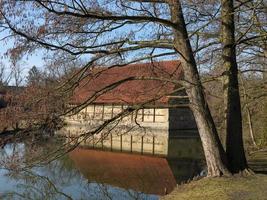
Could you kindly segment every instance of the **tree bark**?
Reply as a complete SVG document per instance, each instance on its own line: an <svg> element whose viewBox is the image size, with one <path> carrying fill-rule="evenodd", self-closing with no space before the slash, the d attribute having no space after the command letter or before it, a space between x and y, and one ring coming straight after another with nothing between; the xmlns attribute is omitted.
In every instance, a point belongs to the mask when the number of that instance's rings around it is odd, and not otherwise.
<svg viewBox="0 0 267 200"><path fill-rule="evenodd" d="M172 17L172 21L178 26L173 30L175 39L174 44L175 48L181 56L181 60L184 72L185 81L189 84L185 85L187 94L188 94L192 111L195 118L198 129L202 143L207 165L208 172L208 176L213 176L230 175L230 174L226 166L226 156L221 143L212 117L207 103L205 98L203 89L200 78L198 72L196 63L190 42L188 36L182 10L181 4L179 0L171 0L169 1Z"/></svg>
<svg viewBox="0 0 267 200"><path fill-rule="evenodd" d="M222 7L222 11L221 15L222 21L222 29L223 57L223 66L225 70L224 75L224 98L225 102L226 132L226 153L228 160L229 166L229 170L233 173L237 173L244 170L248 168L247 161L245 155L243 143L242 132L242 120L240 99L238 79L238 68L236 60L235 39L234 7L233 0L221 0Z"/></svg>
<svg viewBox="0 0 267 200"><path fill-rule="evenodd" d="M253 126L251 116L251 112L249 108L248 102L248 98L247 98L248 96L244 82L242 75L241 73L240 77L240 81L242 82L240 82L243 89L244 100L245 108L247 115L249 130L250 135L252 143L256 148L257 146L256 142L255 140Z"/></svg>
<svg viewBox="0 0 267 200"><path fill-rule="evenodd" d="M246 104L246 108L248 120L249 129L251 140L254 146L257 147L257 146L254 135L253 126L251 117L251 113L249 108Z"/></svg>
<svg viewBox="0 0 267 200"><path fill-rule="evenodd" d="M266 67L267 59L267 41L264 45L264 50L263 48L264 54L263 63L266 63L264 64L263 65L263 72L264 70L263 75L263 80L267 80L267 65ZM267 8L266 9L267 11Z"/></svg>

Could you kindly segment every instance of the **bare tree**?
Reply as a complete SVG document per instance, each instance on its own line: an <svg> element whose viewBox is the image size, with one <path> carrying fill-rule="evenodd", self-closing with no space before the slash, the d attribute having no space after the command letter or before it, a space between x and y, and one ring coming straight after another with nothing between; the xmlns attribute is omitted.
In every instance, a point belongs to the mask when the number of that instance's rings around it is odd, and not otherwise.
<svg viewBox="0 0 267 200"><path fill-rule="evenodd" d="M229 172L226 166L226 156L221 143L205 97L204 89L201 82L195 55L208 45L193 42L192 48L192 37L198 38L199 27L207 27L212 22L217 19L219 9L215 9L215 13L203 13L196 9L197 16L209 18L207 24L200 24L194 27L194 20L188 21L183 9L187 9L186 4L178 0L114 1L62 1L45 1L41 0L31 1L25 1L3 1L1 13L6 23L3 27L13 33L17 40L16 50L22 53L32 52L36 48L43 47L48 50L50 55L59 51L71 56L75 59L81 57L85 58L87 64L76 75L73 79L76 83L84 79L87 72L93 67L99 65L118 66L122 67L129 63L139 62L145 60L154 60L157 58L170 58L177 59L177 56L181 60L184 72L184 81L176 80L178 84L182 84L186 89L190 101L190 105L196 120L203 146L208 168L208 175L213 176L228 175ZM218 41L214 40L209 45L218 44ZM239 149L243 149L242 143L238 142ZM77 84L71 85L74 89ZM11 21L10 14L14 16ZM189 25L192 30L188 31ZM30 16L24 18L19 16ZM200 2L196 0L195 4ZM35 9L28 9L32 7Z"/></svg>
<svg viewBox="0 0 267 200"><path fill-rule="evenodd" d="M11 77L11 72L7 72L7 68L5 64L2 62L0 62L0 86L7 86L10 81Z"/></svg>
<svg viewBox="0 0 267 200"><path fill-rule="evenodd" d="M233 1L226 0L222 0L222 31L223 53L223 64L225 69L224 88L224 95L226 110L226 151L228 159L230 170L234 173L245 170L248 167L246 159L243 145L242 130L242 118L240 98L239 92L238 75L238 68L236 59L235 42L235 37L234 6Z"/></svg>
<svg viewBox="0 0 267 200"><path fill-rule="evenodd" d="M257 148L257 142L256 144L254 129L253 127L252 116L250 108L248 104L248 96L249 98L247 91L247 90L244 83L244 79L241 74L240 81L241 79L241 85L243 90L244 96L243 94L244 98L244 108L247 115L248 124L249 128L249 132L251 139L251 141L255 148L256 146Z"/></svg>
<svg viewBox="0 0 267 200"><path fill-rule="evenodd" d="M18 62L12 62L11 73L15 83L16 88L17 87L21 86L21 85L23 81L23 76L22 74L23 70L21 66Z"/></svg>

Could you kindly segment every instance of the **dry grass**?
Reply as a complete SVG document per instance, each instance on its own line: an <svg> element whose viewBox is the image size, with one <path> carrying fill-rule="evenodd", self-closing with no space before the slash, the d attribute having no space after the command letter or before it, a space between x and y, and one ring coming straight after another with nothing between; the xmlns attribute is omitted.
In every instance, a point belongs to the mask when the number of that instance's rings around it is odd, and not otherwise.
<svg viewBox="0 0 267 200"><path fill-rule="evenodd" d="M245 177L234 177L228 178L230 177L216 178L204 178L200 180L190 182L189 184L185 184L177 187L172 193L162 198L162 199L167 200L267 200L267 175L257 174L258 175L253 175Z"/></svg>
<svg viewBox="0 0 267 200"><path fill-rule="evenodd" d="M248 176L244 177L238 176L231 177L209 178L205 178L195 181L191 181L190 183L178 186L173 192L166 196L162 197L163 200L267 200L267 175L261 174L257 174ZM267 151L254 153L249 159L251 168L257 172L267 173Z"/></svg>

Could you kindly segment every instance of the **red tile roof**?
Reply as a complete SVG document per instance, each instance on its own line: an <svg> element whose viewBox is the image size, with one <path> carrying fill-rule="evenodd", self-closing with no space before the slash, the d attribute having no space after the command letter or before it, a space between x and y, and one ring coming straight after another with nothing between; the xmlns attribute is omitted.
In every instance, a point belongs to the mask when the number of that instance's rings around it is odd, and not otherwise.
<svg viewBox="0 0 267 200"><path fill-rule="evenodd" d="M124 80L130 77L142 78L147 80L130 80L122 83L116 87L104 93L96 98L93 102L96 103L104 103L109 104L113 103L122 104L139 104L156 99L155 104L167 104L169 99L165 96L170 94L174 90L175 84L165 80L180 80L183 75L181 65L179 61L160 61L162 62L144 63L132 64L121 67L118 66L111 68L100 67L89 72L85 80L84 79L75 90L71 102L74 104L78 104L82 103L99 91L119 81ZM158 78L162 80L154 80ZM149 80L146 78L152 78Z"/></svg>

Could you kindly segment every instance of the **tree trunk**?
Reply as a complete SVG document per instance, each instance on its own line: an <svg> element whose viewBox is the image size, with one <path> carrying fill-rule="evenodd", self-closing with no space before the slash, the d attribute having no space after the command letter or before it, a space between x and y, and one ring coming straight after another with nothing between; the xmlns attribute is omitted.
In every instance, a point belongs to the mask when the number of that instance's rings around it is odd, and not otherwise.
<svg viewBox="0 0 267 200"><path fill-rule="evenodd" d="M248 120L249 129L251 140L254 146L257 147L257 146L254 135L253 126L251 116L250 110L248 106L246 104L246 108Z"/></svg>
<svg viewBox="0 0 267 200"><path fill-rule="evenodd" d="M267 41L264 45L264 50L263 48L264 53L263 64L263 80L267 80L267 69L266 65L267 61ZM267 11L267 8L266 9Z"/></svg>
<svg viewBox="0 0 267 200"><path fill-rule="evenodd" d="M185 81L189 84L186 84L186 91L189 97L190 102L192 111L196 121L202 143L207 165L208 171L208 176L213 176L230 175L230 174L226 166L226 156L219 138L217 132L216 128L204 95L203 87L202 86L197 69L197 67L191 46L185 24L182 9L181 4L179 0L170 0L169 2L172 16L172 20L178 27L173 29L175 38L174 45L176 50L177 50L181 57L182 66L184 71L184 75Z"/></svg>
<svg viewBox="0 0 267 200"><path fill-rule="evenodd" d="M255 147L257 146L254 135L253 126L251 116L251 114L248 103L248 98L247 98L248 96L244 82L242 75L241 73L240 78L241 82L240 82L243 89L244 100L245 108L247 115L248 123L249 127L249 131L251 139L252 142Z"/></svg>
<svg viewBox="0 0 267 200"><path fill-rule="evenodd" d="M238 75L238 68L236 60L235 41L235 32L234 15L234 11L233 0L222 0L222 11L221 15L222 19L222 30L223 56L223 65L225 70L224 87L225 112L226 122L226 153L228 160L229 168L232 173L237 173L244 170L248 167L247 162L245 155L243 143L242 132L242 120L240 98L239 92Z"/></svg>

